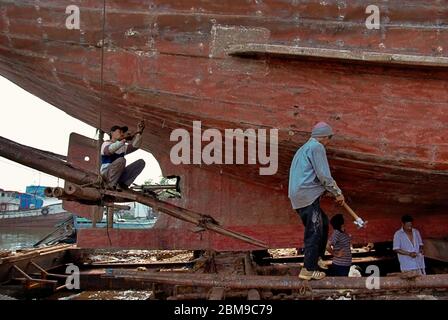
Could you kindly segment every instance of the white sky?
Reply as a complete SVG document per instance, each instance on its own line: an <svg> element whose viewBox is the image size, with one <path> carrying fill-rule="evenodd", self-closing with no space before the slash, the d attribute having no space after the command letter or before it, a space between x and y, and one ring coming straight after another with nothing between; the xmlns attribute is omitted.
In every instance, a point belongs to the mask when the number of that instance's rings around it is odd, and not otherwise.
<svg viewBox="0 0 448 320"><path fill-rule="evenodd" d="M67 154L69 134L75 132L95 139L96 129L76 119L24 90L8 80L0 76L0 136L22 144L64 155ZM12 190L24 192L27 185L58 186L63 186L63 181L56 178L0 157L0 188L7 190ZM140 150L127 156L127 164L141 158L147 163L145 169L134 183L142 183L148 179L159 181L161 174L161 170L155 158L148 152Z"/></svg>

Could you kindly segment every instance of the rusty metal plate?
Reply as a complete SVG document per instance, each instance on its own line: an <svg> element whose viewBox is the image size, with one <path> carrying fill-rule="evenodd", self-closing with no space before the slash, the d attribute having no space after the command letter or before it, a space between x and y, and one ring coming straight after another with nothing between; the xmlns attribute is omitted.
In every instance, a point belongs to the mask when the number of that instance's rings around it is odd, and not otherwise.
<svg viewBox="0 0 448 320"><path fill-rule="evenodd" d="M99 167L98 145L98 141L81 135L76 133L71 133L69 141L69 146L67 156L67 161L72 164L73 167L78 168L96 173ZM81 204L75 201L63 200L63 208L68 211L80 216L97 221L97 222L101 220L103 216L103 207ZM64 187L64 189L71 183L66 181Z"/></svg>

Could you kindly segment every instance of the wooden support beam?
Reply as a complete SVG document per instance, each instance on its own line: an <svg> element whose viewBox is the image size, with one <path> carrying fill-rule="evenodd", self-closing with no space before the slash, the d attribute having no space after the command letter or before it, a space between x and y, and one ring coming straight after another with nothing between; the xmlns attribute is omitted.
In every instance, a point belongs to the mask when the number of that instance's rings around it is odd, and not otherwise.
<svg viewBox="0 0 448 320"><path fill-rule="evenodd" d="M17 254L13 255L2 258L1 263L1 264L12 263L28 259L36 258L42 255L50 254L60 252L66 251L68 249L74 247L72 244L60 244L62 245L58 245L50 247L39 249L38 250L34 249L27 252L15 253Z"/></svg>
<svg viewBox="0 0 448 320"><path fill-rule="evenodd" d="M160 190L173 190L177 189L177 186L175 185L143 185L134 188L132 189L148 191L147 190L153 191Z"/></svg>
<svg viewBox="0 0 448 320"><path fill-rule="evenodd" d="M28 289L32 287L41 285L42 284L48 284L52 286L56 286L57 284L57 280L38 279L31 278L29 279L25 277L26 278L13 278L10 280L14 280L26 283L28 284Z"/></svg>
<svg viewBox="0 0 448 320"><path fill-rule="evenodd" d="M210 297L208 293L187 293L185 294L178 294L174 296L168 298L167 300L206 300ZM245 289L244 291L232 291L226 292L225 297L227 299L234 299L243 300L247 298L248 293Z"/></svg>
<svg viewBox="0 0 448 320"><path fill-rule="evenodd" d="M112 270L108 277L125 279L128 281L138 281L176 285L207 287L222 287L236 289L269 289L292 290L299 290L305 286L315 289L366 289L366 282L367 278L363 277L328 277L318 281L305 281L301 280L297 277L285 276L248 276L244 275L210 274L174 273L165 273L143 272L128 270ZM380 277L380 289L408 289L431 288L448 288L448 274L441 274L439 275L430 275L417 277L413 279L404 279L400 277Z"/></svg>
<svg viewBox="0 0 448 320"><path fill-rule="evenodd" d="M265 56L293 58L299 58L330 59L342 61L355 61L386 64L433 67L448 67L448 57L396 54L380 52L356 51L333 49L310 47L303 47L282 45L264 44L249 43L245 44L240 44L230 45L226 50L227 54L235 56Z"/></svg>
<svg viewBox="0 0 448 320"><path fill-rule="evenodd" d="M37 279L33 278L25 272L20 268L14 264L13 269L19 272L24 278L12 278L12 280L23 282L25 288L27 289L31 289L35 287L38 287L42 285L51 285L54 289L57 285L57 281L55 280L48 280L44 278L42 279ZM46 275L41 273L41 275L47 276Z"/></svg>
<svg viewBox="0 0 448 320"><path fill-rule="evenodd" d="M48 155L37 149L22 145L12 141L3 137L0 137L0 156L1 156L24 165L71 182L82 185L97 182L98 178L96 174L72 167L69 163L65 162L60 159Z"/></svg>
<svg viewBox="0 0 448 320"><path fill-rule="evenodd" d="M13 265L13 268L19 272L21 274L28 280L32 280L32 278L26 273L21 269L15 265Z"/></svg>
<svg viewBox="0 0 448 320"><path fill-rule="evenodd" d="M254 289L251 289L248 291L247 300L252 300L256 301L261 300L260 294L258 290Z"/></svg>
<svg viewBox="0 0 448 320"><path fill-rule="evenodd" d="M104 202L104 206L112 208L114 211L123 210L127 211L131 210L131 207L126 205L122 205L111 202Z"/></svg>
<svg viewBox="0 0 448 320"><path fill-rule="evenodd" d="M210 300L224 300L225 296L225 288L223 287L213 287L210 292L209 299Z"/></svg>
<svg viewBox="0 0 448 320"><path fill-rule="evenodd" d="M84 187L84 188L78 185L71 183L67 183L65 188L63 190L65 194L76 199L79 199L87 201L96 201L101 200L102 196L102 195L99 189L95 188L88 188Z"/></svg>
<svg viewBox="0 0 448 320"><path fill-rule="evenodd" d="M448 262L448 239L425 239L424 242L424 253L425 257L431 258L437 260L445 262Z"/></svg>
<svg viewBox="0 0 448 320"><path fill-rule="evenodd" d="M112 229L113 229L113 223L114 213L114 209L109 207L108 209L107 207L107 228Z"/></svg>
<svg viewBox="0 0 448 320"><path fill-rule="evenodd" d="M30 264L40 271L41 275L42 280L43 279L46 279L48 275L48 272L44 269L42 268L37 264L32 261L30 261Z"/></svg>

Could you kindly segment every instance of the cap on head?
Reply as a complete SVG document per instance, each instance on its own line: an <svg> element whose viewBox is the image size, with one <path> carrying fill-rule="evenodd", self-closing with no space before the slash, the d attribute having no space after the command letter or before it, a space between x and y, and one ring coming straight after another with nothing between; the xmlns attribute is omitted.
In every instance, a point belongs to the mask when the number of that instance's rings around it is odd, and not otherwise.
<svg viewBox="0 0 448 320"><path fill-rule="evenodd" d="M117 130L118 129L119 129L124 133L128 131L128 127L126 126L121 127L117 125L115 125L111 127L110 132L113 132Z"/></svg>
<svg viewBox="0 0 448 320"><path fill-rule="evenodd" d="M333 131L330 125L329 125L325 122L318 122L313 128L312 130L311 137L322 137L331 136L333 135Z"/></svg>

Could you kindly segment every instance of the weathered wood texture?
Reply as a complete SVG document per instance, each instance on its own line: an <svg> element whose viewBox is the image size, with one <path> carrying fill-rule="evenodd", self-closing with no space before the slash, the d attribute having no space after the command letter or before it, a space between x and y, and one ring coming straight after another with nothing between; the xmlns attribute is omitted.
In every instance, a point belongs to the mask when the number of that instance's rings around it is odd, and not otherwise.
<svg viewBox="0 0 448 320"><path fill-rule="evenodd" d="M216 217L228 227L240 226L245 231L266 232L271 246L301 246L301 226L287 199L288 169L295 150L306 140L314 122L323 120L333 124L336 134L328 153L335 177L355 210L369 222L369 232L360 234L354 230L355 242L391 239L394 230L400 226L399 217L405 213L414 214L425 236L447 236L446 224L448 176L448 74L445 68L397 66L317 60L285 59L278 57L250 59L229 56L225 49L230 45L250 43L348 50L446 58L448 38L448 7L444 1L416 0L379 2L381 25L380 30L368 30L365 25L367 1L317 1L295 0L288 1L110 0L106 1L105 41L102 41L102 1L70 1L81 7L81 30L66 30L65 25L67 3L55 0L33 1L0 0L0 74L71 115L105 131L118 121L131 127L143 117L147 123L144 148L156 156L165 174L182 176L183 199L177 202L181 206ZM175 127L191 130L193 120L201 120L203 128L279 128L279 170L275 176L259 176L257 165L171 165L169 135ZM108 244L108 237L101 231L81 231L87 245ZM104 104L100 104L100 64L104 45ZM115 240L132 248L142 243L122 235ZM184 224L162 219L158 227L182 228ZM176 246L190 246L189 237L185 236ZM172 242L162 242L155 245L168 248ZM234 245L222 243L221 248L235 249ZM326 204L329 214L339 210ZM158 242L148 238L145 243Z"/></svg>

